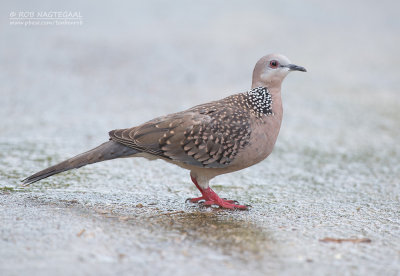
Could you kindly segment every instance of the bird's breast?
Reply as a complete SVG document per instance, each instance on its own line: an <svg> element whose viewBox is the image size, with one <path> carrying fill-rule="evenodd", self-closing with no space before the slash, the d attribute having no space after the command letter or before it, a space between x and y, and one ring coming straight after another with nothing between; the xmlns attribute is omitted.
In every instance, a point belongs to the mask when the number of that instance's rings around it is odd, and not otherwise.
<svg viewBox="0 0 400 276"><path fill-rule="evenodd" d="M239 170L253 165L260 162L270 155L273 149L278 136L281 124L282 118L282 113L277 114L275 113L272 115L266 116L263 118L253 120L251 127L251 132L250 139L248 145L239 152L234 162L233 166L240 166Z"/></svg>

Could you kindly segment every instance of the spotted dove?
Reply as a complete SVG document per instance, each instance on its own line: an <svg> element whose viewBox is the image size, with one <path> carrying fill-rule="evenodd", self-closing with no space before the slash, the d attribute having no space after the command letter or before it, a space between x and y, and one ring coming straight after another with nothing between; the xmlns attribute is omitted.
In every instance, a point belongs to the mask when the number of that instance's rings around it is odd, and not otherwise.
<svg viewBox="0 0 400 276"><path fill-rule="evenodd" d="M193 203L200 202L207 206L213 205L231 209L247 209L247 205L240 205L234 200L221 199L209 186L209 181L216 176L247 168L265 159L272 151L280 129L283 113L281 95L281 83L290 71L300 71L307 72L305 68L292 64L285 56L277 54L271 54L261 58L256 64L253 73L251 90L208 103L199 105L184 111L156 118L138 126L130 128L113 130L109 132L110 140L93 149L36 173L23 180L24 186L55 174L101 161L125 157L144 157L148 159L162 159L186 169L190 170L191 179L201 193L201 197L189 199Z"/></svg>

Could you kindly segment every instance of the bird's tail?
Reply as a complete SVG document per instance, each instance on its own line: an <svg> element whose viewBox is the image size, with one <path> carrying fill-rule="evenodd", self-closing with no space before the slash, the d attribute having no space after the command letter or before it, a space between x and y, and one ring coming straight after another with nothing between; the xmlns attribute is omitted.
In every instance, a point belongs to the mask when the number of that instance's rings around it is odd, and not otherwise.
<svg viewBox="0 0 400 276"><path fill-rule="evenodd" d="M103 161L117 158L126 157L136 154L138 151L134 149L128 147L116 142L110 140L93 149L64 161L58 164L38 172L22 180L24 187L30 184L58 173L81 167L90 164Z"/></svg>

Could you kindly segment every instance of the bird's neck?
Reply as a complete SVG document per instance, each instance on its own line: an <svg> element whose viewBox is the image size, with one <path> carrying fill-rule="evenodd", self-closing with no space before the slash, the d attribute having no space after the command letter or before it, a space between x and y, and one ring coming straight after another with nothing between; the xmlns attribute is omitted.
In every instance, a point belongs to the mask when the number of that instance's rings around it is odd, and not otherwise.
<svg viewBox="0 0 400 276"><path fill-rule="evenodd" d="M271 96L272 102L270 108L273 115L281 119L283 115L283 111L281 93L281 82L277 83L273 83L276 85L271 85L271 83L265 84L267 83L261 82L254 82L252 85L252 91L257 91L255 90L259 87L264 87L267 89L267 93Z"/></svg>
<svg viewBox="0 0 400 276"><path fill-rule="evenodd" d="M272 111L275 116L281 120L282 120L283 114L283 108L282 104L281 91L279 86L279 89L270 88L272 100Z"/></svg>
<svg viewBox="0 0 400 276"><path fill-rule="evenodd" d="M255 80L253 76L252 87L252 89L258 87L267 87L270 91L274 90L275 91L279 91L279 93L281 89L282 79L278 78L273 78L266 81L259 79L260 78L256 79Z"/></svg>
<svg viewBox="0 0 400 276"><path fill-rule="evenodd" d="M272 107L272 97L269 91L266 87L256 87L247 92L246 93L246 105L257 114L261 116L262 115L271 115L273 114Z"/></svg>

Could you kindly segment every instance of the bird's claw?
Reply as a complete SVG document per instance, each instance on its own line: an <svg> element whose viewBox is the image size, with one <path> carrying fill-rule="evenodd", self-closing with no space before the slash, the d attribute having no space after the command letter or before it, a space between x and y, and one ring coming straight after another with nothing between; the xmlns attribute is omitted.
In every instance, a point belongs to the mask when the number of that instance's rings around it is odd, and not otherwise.
<svg viewBox="0 0 400 276"><path fill-rule="evenodd" d="M206 200L202 195L202 197L192 198L187 198L185 202L188 203L186 202L195 203L199 203L203 201L207 201Z"/></svg>
<svg viewBox="0 0 400 276"><path fill-rule="evenodd" d="M228 200L227 198L223 198L223 201L229 203L235 204L237 205L240 203L236 200Z"/></svg>

